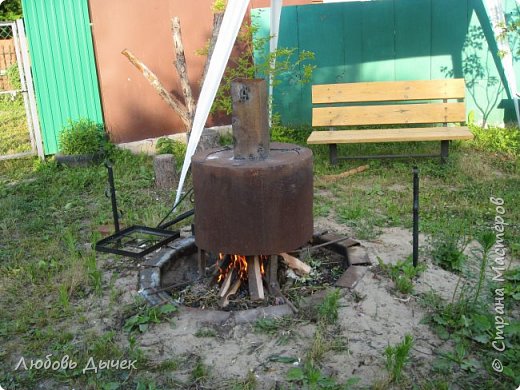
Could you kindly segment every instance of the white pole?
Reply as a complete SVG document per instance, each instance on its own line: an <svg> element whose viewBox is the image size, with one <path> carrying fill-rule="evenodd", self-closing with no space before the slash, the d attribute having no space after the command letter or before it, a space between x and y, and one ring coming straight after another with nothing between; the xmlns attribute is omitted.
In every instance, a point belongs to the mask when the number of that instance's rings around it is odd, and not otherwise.
<svg viewBox="0 0 520 390"><path fill-rule="evenodd" d="M280 19L281 17L281 12L283 0L271 0L270 27L270 54L276 52L278 44ZM272 72L269 76L269 126L273 125L272 124L272 114L273 92L273 75ZM275 67L276 58L273 56L270 66L272 71Z"/></svg>
<svg viewBox="0 0 520 390"><path fill-rule="evenodd" d="M225 69L235 41L246 11L249 5L249 0L229 0L227 4L222 23L213 52L208 69L206 78L203 84L197 105L186 153L184 161L174 204L177 204L180 198L189 167L191 163L191 158L195 151L199 141Z"/></svg>
<svg viewBox="0 0 520 390"><path fill-rule="evenodd" d="M27 125L30 137L31 145L31 150L36 153L36 148L34 136L33 125L30 108L29 100L27 92L25 73L22 56L21 57L20 40L16 23L12 23L14 45L18 71L23 99L24 103L24 108L26 116Z"/></svg>
<svg viewBox="0 0 520 390"><path fill-rule="evenodd" d="M501 60L506 79L507 87L514 104L518 124L520 127L520 114L516 76L513 65L513 58L507 37L502 38L504 39L496 39L498 48L502 54L501 56ZM500 36L503 32L502 26L506 26L506 21L504 15L503 0L486 0L485 3L486 9L491 22L495 37Z"/></svg>
<svg viewBox="0 0 520 390"><path fill-rule="evenodd" d="M26 84L29 100L30 109L36 146L38 155L42 160L44 157L44 151L37 109L33 82L30 64L28 48L25 32L23 20L19 19L16 23L17 24L23 65L25 74Z"/></svg>

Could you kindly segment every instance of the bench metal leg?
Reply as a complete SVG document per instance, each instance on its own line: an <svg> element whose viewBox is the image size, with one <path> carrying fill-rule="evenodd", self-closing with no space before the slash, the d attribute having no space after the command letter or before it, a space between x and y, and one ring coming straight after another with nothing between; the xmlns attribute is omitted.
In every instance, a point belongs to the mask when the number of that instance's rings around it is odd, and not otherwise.
<svg viewBox="0 0 520 390"><path fill-rule="evenodd" d="M336 165L337 163L337 144L329 144L329 154L330 164L332 165Z"/></svg>
<svg viewBox="0 0 520 390"><path fill-rule="evenodd" d="M441 163L444 164L448 161L447 160L449 153L449 140L442 140L441 143Z"/></svg>

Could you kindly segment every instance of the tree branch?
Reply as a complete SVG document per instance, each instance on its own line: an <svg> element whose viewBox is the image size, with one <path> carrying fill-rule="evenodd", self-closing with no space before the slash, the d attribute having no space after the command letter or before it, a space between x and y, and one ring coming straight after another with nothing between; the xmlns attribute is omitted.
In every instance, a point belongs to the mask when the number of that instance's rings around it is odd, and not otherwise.
<svg viewBox="0 0 520 390"><path fill-rule="evenodd" d="M212 34L209 44L206 62L204 68L202 79L202 83L204 82L209 66L210 62L214 49L218 36L223 19L224 13L218 13L214 14Z"/></svg>
<svg viewBox="0 0 520 390"><path fill-rule="evenodd" d="M184 98L188 116L190 120L190 125L188 131L189 133L191 129L196 106L193 96L191 87L189 83L185 54L183 45L180 21L178 17L174 17L172 20L172 29L174 46L176 55L175 66L180 78Z"/></svg>
<svg viewBox="0 0 520 390"><path fill-rule="evenodd" d="M143 75L150 83L153 88L158 92L160 96L180 117L188 132L191 128L191 120L185 106L163 86L156 75L143 63L128 50L126 49L121 52Z"/></svg>

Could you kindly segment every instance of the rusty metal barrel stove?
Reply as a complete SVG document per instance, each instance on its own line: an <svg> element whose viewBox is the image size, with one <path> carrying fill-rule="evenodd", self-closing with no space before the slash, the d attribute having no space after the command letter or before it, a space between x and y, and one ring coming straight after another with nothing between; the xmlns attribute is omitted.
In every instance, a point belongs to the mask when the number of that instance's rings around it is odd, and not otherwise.
<svg viewBox="0 0 520 390"><path fill-rule="evenodd" d="M263 255L276 254L293 250L303 245L311 239L313 231L313 218L312 213L313 189L312 153L309 149L298 145L282 143L271 143L269 139L267 100L267 88L264 80L237 79L233 82L231 92L233 103L233 148L216 148L195 154L192 158L192 171L195 200L195 238L197 246L201 249L215 253L249 255Z"/></svg>

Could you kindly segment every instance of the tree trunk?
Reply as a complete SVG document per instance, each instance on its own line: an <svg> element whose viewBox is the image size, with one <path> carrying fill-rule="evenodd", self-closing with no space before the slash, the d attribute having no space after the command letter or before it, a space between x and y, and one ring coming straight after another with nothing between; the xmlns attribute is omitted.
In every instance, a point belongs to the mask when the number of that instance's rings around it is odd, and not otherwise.
<svg viewBox="0 0 520 390"><path fill-rule="evenodd" d="M171 154L164 154L155 156L153 162L156 188L164 190L174 190L177 185L177 181L176 164L174 156Z"/></svg>
<svg viewBox="0 0 520 390"><path fill-rule="evenodd" d="M202 79L202 84L206 77L210 62L214 49L223 19L224 13L218 13L214 14L212 34L209 44L206 62L204 68Z"/></svg>

